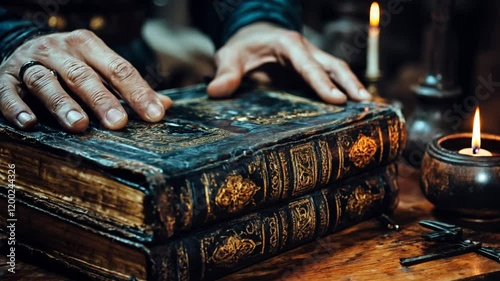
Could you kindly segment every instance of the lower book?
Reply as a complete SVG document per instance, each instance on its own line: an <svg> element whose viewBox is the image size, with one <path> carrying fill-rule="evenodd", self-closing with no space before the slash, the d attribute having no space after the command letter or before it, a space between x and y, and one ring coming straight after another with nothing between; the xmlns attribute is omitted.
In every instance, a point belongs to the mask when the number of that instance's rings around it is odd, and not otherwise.
<svg viewBox="0 0 500 281"><path fill-rule="evenodd" d="M362 175L339 182L277 206L269 207L235 219L209 226L201 230L173 237L167 242L150 245L136 242L120 237L98 228L76 222L67 212L62 213L37 207L36 201L23 198L22 194L16 194L16 211L15 215L16 243L13 247L18 247L23 254L38 258L42 257L50 267L64 266L69 272L100 280L194 280L215 279L293 248L394 209L397 203L396 168L394 164L367 172ZM0 208L7 211L8 194L2 193L0 197ZM6 226L10 223L3 213L0 222L2 231L6 231Z"/></svg>

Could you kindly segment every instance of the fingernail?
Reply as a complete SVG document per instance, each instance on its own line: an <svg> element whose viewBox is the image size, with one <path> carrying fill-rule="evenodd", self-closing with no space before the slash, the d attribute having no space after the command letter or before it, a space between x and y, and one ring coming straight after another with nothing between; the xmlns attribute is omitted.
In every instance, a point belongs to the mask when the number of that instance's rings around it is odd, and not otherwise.
<svg viewBox="0 0 500 281"><path fill-rule="evenodd" d="M84 116L79 112L75 110L72 110L67 113L66 117L70 124L71 125L72 125L77 122L84 118Z"/></svg>
<svg viewBox="0 0 500 281"><path fill-rule="evenodd" d="M361 99L371 99L371 94L365 89L360 89L358 95Z"/></svg>
<svg viewBox="0 0 500 281"><path fill-rule="evenodd" d="M147 109L147 117L153 120L157 120L163 114L162 109L158 104L153 103L149 105Z"/></svg>
<svg viewBox="0 0 500 281"><path fill-rule="evenodd" d="M336 89L332 89L331 93L332 97L341 99L342 98L346 97L345 96L340 90L335 88Z"/></svg>
<svg viewBox="0 0 500 281"><path fill-rule="evenodd" d="M122 112L118 110L113 108L114 109L111 109L107 112L106 117L109 123L111 124L115 124L122 120L125 116L126 115Z"/></svg>
<svg viewBox="0 0 500 281"><path fill-rule="evenodd" d="M33 116L30 114L26 112L22 112L18 114L17 119L19 123L23 126L25 125L33 119Z"/></svg>

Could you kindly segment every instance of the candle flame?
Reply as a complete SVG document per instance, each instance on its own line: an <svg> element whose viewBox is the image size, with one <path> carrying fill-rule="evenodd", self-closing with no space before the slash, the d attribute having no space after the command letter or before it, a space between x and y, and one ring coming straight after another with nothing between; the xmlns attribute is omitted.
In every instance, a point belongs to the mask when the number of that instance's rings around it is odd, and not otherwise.
<svg viewBox="0 0 500 281"><path fill-rule="evenodd" d="M477 150L478 151L481 145L480 128L480 112L479 107L477 107L475 113L473 126L472 141L471 143L472 147L473 150Z"/></svg>
<svg viewBox="0 0 500 281"><path fill-rule="evenodd" d="M371 5L370 10L370 26L377 27L378 27L379 23L380 15L380 10L379 5L377 2L373 2Z"/></svg>

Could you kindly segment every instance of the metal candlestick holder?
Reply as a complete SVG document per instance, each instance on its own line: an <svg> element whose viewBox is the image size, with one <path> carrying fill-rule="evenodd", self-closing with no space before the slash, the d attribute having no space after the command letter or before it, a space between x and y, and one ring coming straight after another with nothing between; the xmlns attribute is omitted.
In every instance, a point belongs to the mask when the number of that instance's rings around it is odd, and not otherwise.
<svg viewBox="0 0 500 281"><path fill-rule="evenodd" d="M451 44L451 35L450 20L453 0L434 0L432 3L432 22L429 36L427 42L427 49L425 54L426 68L426 74L420 79L419 83L411 86L411 90L415 95L417 99L415 110L408 118L408 144L404 152L404 156L410 164L417 167L420 166L426 145L438 134L448 134L453 132L450 125L443 117L443 112L458 100L462 93L461 88L456 84L455 49L453 44Z"/></svg>
<svg viewBox="0 0 500 281"><path fill-rule="evenodd" d="M380 74L377 76L365 76L366 86L367 90L371 95L372 96L372 100L376 102L387 103L385 99L380 96L379 85L382 75Z"/></svg>

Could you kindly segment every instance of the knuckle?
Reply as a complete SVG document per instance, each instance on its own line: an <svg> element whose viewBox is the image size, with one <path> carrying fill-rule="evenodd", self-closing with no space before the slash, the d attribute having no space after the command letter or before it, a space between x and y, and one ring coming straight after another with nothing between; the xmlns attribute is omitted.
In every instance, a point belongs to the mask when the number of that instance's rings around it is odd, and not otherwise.
<svg viewBox="0 0 500 281"><path fill-rule="evenodd" d="M297 42L301 42L302 44L303 39L302 35L299 32L290 30L284 33L282 37L281 35L278 40L281 44L282 45L286 47L290 45L288 44L297 44Z"/></svg>
<svg viewBox="0 0 500 281"><path fill-rule="evenodd" d="M37 52L41 54L46 54L52 50L54 49L55 41L54 43L54 38L51 37L47 35L46 36L42 36L34 39L34 46Z"/></svg>
<svg viewBox="0 0 500 281"><path fill-rule="evenodd" d="M5 114L13 113L17 111L18 104L16 100L14 98L10 97L6 97L6 98L2 100L1 109L2 107L2 112L7 113Z"/></svg>
<svg viewBox="0 0 500 281"><path fill-rule="evenodd" d="M68 35L66 38L66 42L70 44L80 44L85 43L92 39L96 36L92 31L84 29L78 29L68 33Z"/></svg>
<svg viewBox="0 0 500 281"><path fill-rule="evenodd" d="M2 79L0 82L0 115L3 114L6 118L10 120L14 119L19 112L23 109L23 105L20 103L18 98L16 98L16 94L13 90L13 87L9 86L9 82Z"/></svg>
<svg viewBox="0 0 500 281"><path fill-rule="evenodd" d="M6 81L2 81L1 83L0 81L0 106L1 110L4 114L5 115L10 115L15 114L19 106L19 105L12 92L11 87L10 88Z"/></svg>
<svg viewBox="0 0 500 281"><path fill-rule="evenodd" d="M12 99L8 99L2 109L5 115L15 115L15 114L17 107L17 102L16 102Z"/></svg>
<svg viewBox="0 0 500 281"><path fill-rule="evenodd" d="M350 68L349 64L345 61L341 59L339 59L338 58L337 63L340 68L349 69L350 69Z"/></svg>
<svg viewBox="0 0 500 281"><path fill-rule="evenodd" d="M16 78L20 68L19 65L20 64L14 63L19 60L18 55L16 54L11 57L8 58L9 62L3 65L3 69L0 70L0 73L11 76Z"/></svg>
<svg viewBox="0 0 500 281"><path fill-rule="evenodd" d="M6 82L0 82L0 100L10 92L10 88Z"/></svg>
<svg viewBox="0 0 500 281"><path fill-rule="evenodd" d="M31 90L36 92L40 91L50 83L51 79L50 74L42 67L31 67L24 75L22 78L24 82Z"/></svg>
<svg viewBox="0 0 500 281"><path fill-rule="evenodd" d="M91 105L92 106L95 108L100 107L106 105L110 103L110 99L108 93L107 93L103 91L96 91L90 95L90 99Z"/></svg>
<svg viewBox="0 0 500 281"><path fill-rule="evenodd" d="M74 61L68 61L65 63L67 70L67 80L68 86L73 87L79 88L80 87L87 81L93 77L94 73L89 67L81 63Z"/></svg>
<svg viewBox="0 0 500 281"><path fill-rule="evenodd" d="M317 65L314 63L310 61L303 63L301 69L302 67L302 71L300 71L304 74L309 74L316 73L317 69Z"/></svg>
<svg viewBox="0 0 500 281"><path fill-rule="evenodd" d="M138 88L133 90L130 95L130 102L136 104L144 103L147 100L148 96L148 90L144 88L140 87Z"/></svg>
<svg viewBox="0 0 500 281"><path fill-rule="evenodd" d="M54 94L50 96L49 97L47 102L49 107L52 112L58 112L63 108L70 103L69 98L64 95L57 93L59 94Z"/></svg>
<svg viewBox="0 0 500 281"><path fill-rule="evenodd" d="M214 62L215 60L216 64L220 64L221 60L222 62L223 58L225 58L229 57L231 54L231 50L227 48L223 47L221 49L216 52L214 56Z"/></svg>
<svg viewBox="0 0 500 281"><path fill-rule="evenodd" d="M114 58L109 65L109 73L110 73L113 80L123 81L129 79L135 72L135 70L133 66L128 62L122 58Z"/></svg>
<svg viewBox="0 0 500 281"><path fill-rule="evenodd" d="M0 83L4 83L8 82L8 77L9 75L15 77L17 76L13 75L11 75L19 72L20 67L18 63L20 55L19 54L18 50L16 49L12 54L11 56L4 58L4 62L0 62Z"/></svg>

